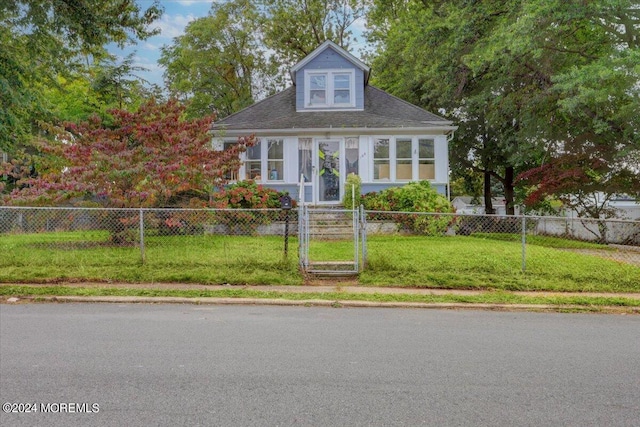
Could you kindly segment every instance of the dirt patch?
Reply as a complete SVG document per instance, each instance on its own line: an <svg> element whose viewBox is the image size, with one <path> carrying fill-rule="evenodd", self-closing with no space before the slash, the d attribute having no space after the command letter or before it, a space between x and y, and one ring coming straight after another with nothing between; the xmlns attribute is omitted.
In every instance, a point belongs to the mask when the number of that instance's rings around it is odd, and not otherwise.
<svg viewBox="0 0 640 427"><path fill-rule="evenodd" d="M581 249L560 249L562 250L577 253L599 257L605 259L616 261L633 265L640 266L640 250L636 249L633 247L626 248L622 246L616 246L614 250Z"/></svg>

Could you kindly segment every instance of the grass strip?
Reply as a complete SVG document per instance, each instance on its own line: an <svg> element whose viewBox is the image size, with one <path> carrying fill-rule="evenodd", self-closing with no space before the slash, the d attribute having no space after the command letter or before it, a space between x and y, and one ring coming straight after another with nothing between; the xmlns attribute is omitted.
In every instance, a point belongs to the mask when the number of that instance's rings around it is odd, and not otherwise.
<svg viewBox="0 0 640 427"><path fill-rule="evenodd" d="M119 288L110 288L50 286L35 287L29 286L0 286L0 296L26 297L49 296L122 296L200 298L239 298L276 299L296 301L312 300L343 301L396 302L419 303L457 303L480 304L518 304L593 307L640 307L640 300L631 298L617 297L568 296L537 296L519 295L502 291L485 292L472 295L449 294L443 295L431 295L341 292L288 292L263 290L237 289L207 290L149 289Z"/></svg>

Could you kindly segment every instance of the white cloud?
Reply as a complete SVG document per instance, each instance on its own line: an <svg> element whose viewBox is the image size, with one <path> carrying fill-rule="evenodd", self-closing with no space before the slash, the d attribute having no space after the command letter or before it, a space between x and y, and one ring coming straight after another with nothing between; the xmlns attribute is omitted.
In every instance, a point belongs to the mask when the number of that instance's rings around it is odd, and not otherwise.
<svg viewBox="0 0 640 427"><path fill-rule="evenodd" d="M188 23L196 19L194 15L190 14L185 16L185 15L178 14L176 15L163 15L160 21L156 25L161 30L161 34L155 37L169 38L172 39L179 36L184 34L184 30Z"/></svg>

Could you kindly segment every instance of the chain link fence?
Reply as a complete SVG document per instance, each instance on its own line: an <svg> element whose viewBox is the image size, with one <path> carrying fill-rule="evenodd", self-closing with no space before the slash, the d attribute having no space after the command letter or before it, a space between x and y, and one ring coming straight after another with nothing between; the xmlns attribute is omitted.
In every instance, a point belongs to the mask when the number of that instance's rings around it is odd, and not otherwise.
<svg viewBox="0 0 640 427"><path fill-rule="evenodd" d="M76 277L84 279L103 279L101 269L111 265L130 272L129 280L148 278L137 275L141 266L175 271L157 280L180 280L224 282L226 276L259 268L271 272L275 281L282 270L297 271L297 210L132 209L0 207L0 271L0 280L17 280L28 271L30 280L46 276L47 267L55 266L63 272L59 277ZM365 270L387 267L401 275L405 272L429 268L452 272L484 270L488 275L521 272L541 274L559 264L604 275L609 274L601 262L612 262L640 270L640 222L627 220L602 220L556 217L464 215L364 211L361 224ZM353 212L347 211L344 220L351 221ZM323 243L330 252L333 243L329 240ZM285 240L291 249L285 257Z"/></svg>
<svg viewBox="0 0 640 427"><path fill-rule="evenodd" d="M366 211L367 235L395 235L434 237L468 237L469 247L480 240L511 242L518 244L524 256L522 260L524 270L526 266L526 246L538 246L592 254L598 256L617 260L640 266L640 221L616 219L596 219L542 216L506 216L490 215L392 212L374 211Z"/></svg>
<svg viewBox="0 0 640 427"><path fill-rule="evenodd" d="M134 280L199 281L221 283L238 277L238 272L245 273L260 270L268 272L261 280L278 280L277 274L283 270L296 271L295 249L292 256L285 258L283 238L288 227L295 231L296 211L269 210L159 209L40 208L0 207L0 249L4 255L0 259L0 280L26 280L54 274L61 278L75 278L90 280ZM107 272L115 266L120 270L118 274Z"/></svg>

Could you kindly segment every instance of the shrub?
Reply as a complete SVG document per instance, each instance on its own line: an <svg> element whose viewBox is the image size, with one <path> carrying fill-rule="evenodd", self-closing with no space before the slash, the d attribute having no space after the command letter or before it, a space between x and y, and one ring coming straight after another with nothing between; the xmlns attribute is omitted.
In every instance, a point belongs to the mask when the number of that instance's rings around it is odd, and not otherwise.
<svg viewBox="0 0 640 427"><path fill-rule="evenodd" d="M264 209L280 209L281 205L280 198L287 194L270 189L257 184L252 180L239 182L225 187L212 195L211 206L220 209L242 209L242 211L234 212L219 212L217 222L228 226L230 232L237 234L254 234L256 228L260 225L268 224L275 220L281 220L283 216L281 211L266 212L250 211ZM293 207L297 204L293 200Z"/></svg>
<svg viewBox="0 0 640 427"><path fill-rule="evenodd" d="M361 178L357 175L352 173L347 176L345 187L345 194L343 200L343 204L346 209L354 209L359 207L361 203Z"/></svg>
<svg viewBox="0 0 640 427"><path fill-rule="evenodd" d="M391 220L397 223L402 229L420 234L431 235L443 234L454 221L453 216L424 215L424 213L454 213L453 207L447 198L437 193L428 180L418 182L412 182L402 187L392 187L377 193L367 193L362 199L366 210L374 211L395 212L389 214L371 213L369 219ZM407 212L423 213L419 215L405 214Z"/></svg>

